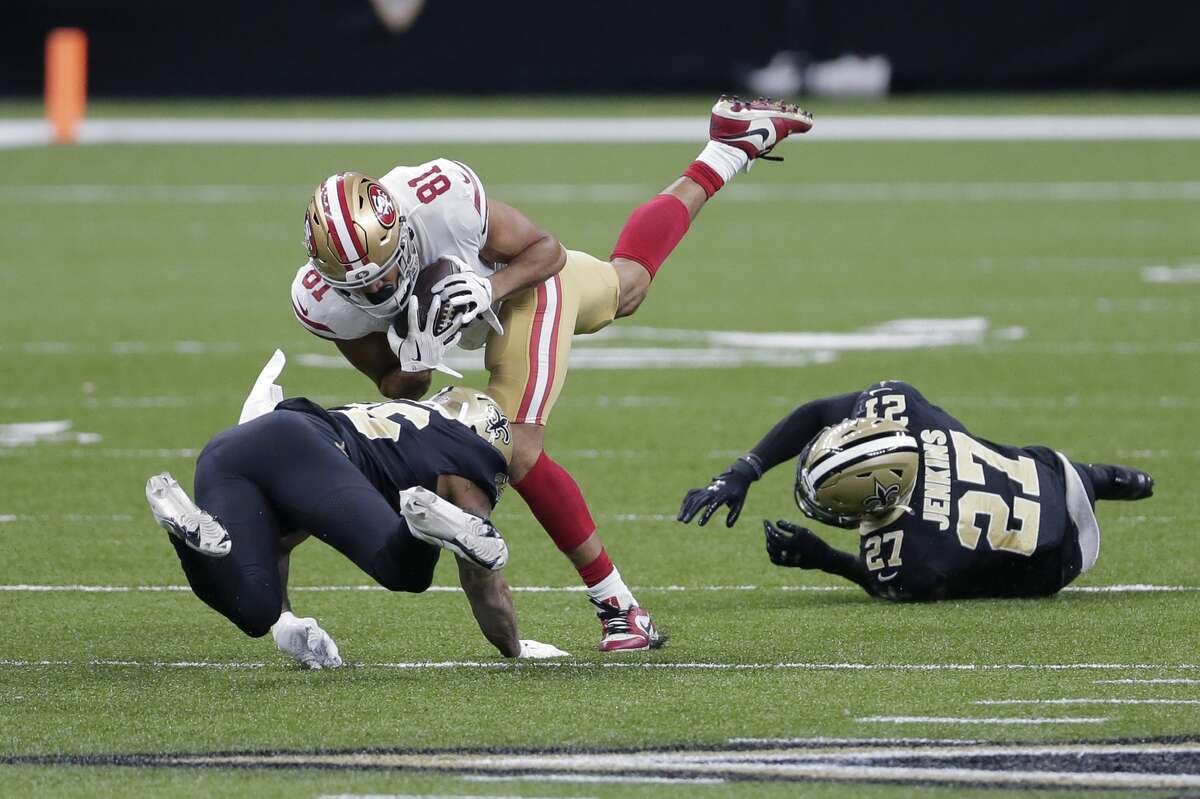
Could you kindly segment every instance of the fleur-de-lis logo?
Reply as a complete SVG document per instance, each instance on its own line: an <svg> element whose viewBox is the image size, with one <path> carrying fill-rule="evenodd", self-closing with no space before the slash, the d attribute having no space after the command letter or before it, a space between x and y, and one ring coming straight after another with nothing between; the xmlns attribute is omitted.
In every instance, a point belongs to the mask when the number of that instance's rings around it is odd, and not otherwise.
<svg viewBox="0 0 1200 799"><path fill-rule="evenodd" d="M874 493L863 500L864 509L868 512L875 513L890 507L896 502L899 496L900 486L899 482L887 488L875 478L874 483Z"/></svg>
<svg viewBox="0 0 1200 799"><path fill-rule="evenodd" d="M508 418L494 405L490 405L488 409L487 430L490 441L500 440L506 445L511 445L511 434Z"/></svg>

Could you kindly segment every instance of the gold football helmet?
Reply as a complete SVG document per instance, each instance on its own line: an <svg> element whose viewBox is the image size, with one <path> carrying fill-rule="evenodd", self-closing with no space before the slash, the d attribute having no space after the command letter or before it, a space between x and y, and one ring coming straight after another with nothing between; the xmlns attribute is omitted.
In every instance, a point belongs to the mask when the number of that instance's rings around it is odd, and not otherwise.
<svg viewBox="0 0 1200 799"><path fill-rule="evenodd" d="M508 420L496 402L488 395L471 387L445 387L427 401L437 406L440 413L469 427L478 435L498 450L507 462L511 462L512 450L512 435Z"/></svg>
<svg viewBox="0 0 1200 799"><path fill-rule="evenodd" d="M399 210L387 189L371 177L357 172L340 172L326 179L314 190L305 214L305 243L312 267L316 268L325 282L354 304L376 318L390 318L404 308L411 293L420 263L415 231Z"/></svg>
<svg viewBox="0 0 1200 799"><path fill-rule="evenodd" d="M854 418L823 429L807 446L798 459L795 498L801 510L811 518L824 523L852 529L869 517L882 517L909 501L916 482L919 462L919 444L904 425L891 420L876 418Z"/></svg>

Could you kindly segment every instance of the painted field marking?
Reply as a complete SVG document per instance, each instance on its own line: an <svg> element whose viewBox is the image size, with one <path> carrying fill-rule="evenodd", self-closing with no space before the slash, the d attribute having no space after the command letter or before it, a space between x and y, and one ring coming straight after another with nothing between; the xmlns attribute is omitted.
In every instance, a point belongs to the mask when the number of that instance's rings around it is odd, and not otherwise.
<svg viewBox="0 0 1200 799"><path fill-rule="evenodd" d="M15 423L0 424L0 447L28 447L43 443L55 443L68 442L82 444L98 443L101 439L100 434L74 431L72 422L68 420L52 420Z"/></svg>
<svg viewBox="0 0 1200 799"><path fill-rule="evenodd" d="M1200 748L1196 742L1162 743L1144 742L1092 744L966 744L951 740L912 745L910 739L866 739L837 742L817 739L777 745L663 749L606 752L557 750L540 752L379 750L328 752L283 751L137 755L61 756L3 759L6 763L49 762L78 765L121 764L145 767L202 768L311 768L436 773L482 782L540 781L570 783L639 783L789 780L818 780L842 782L886 781L918 785L939 784L1013 787L1152 788L1193 789L1200 786L1200 774L1190 773ZM1046 719L1048 723L1102 723L1106 718ZM1041 758L1041 770L1021 767L1033 757Z"/></svg>
<svg viewBox="0 0 1200 799"><path fill-rule="evenodd" d="M1200 679L1188 678L1157 678L1147 679L1126 678L1122 679L1094 680L1092 684L1129 685L1193 685L1200 684Z"/></svg>
<svg viewBox="0 0 1200 799"><path fill-rule="evenodd" d="M317 799L597 799L593 797L539 797L516 795L503 795L495 794L479 795L457 794L399 794L359 793L343 793L339 794L320 794Z"/></svg>
<svg viewBox="0 0 1200 799"><path fill-rule="evenodd" d="M1200 705L1200 699L1166 699L1158 698L1136 699L1114 698L1057 698L1055 699L1019 699L997 700L975 700L970 704L988 706L1065 705Z"/></svg>
<svg viewBox="0 0 1200 799"><path fill-rule="evenodd" d="M25 593L136 593L189 592L191 587L181 584L153 585L57 584L20 584L0 584L0 592ZM632 590L640 592L739 592L772 591L810 593L848 592L857 594L862 590L852 585L801 585L761 586L753 584L685 586L684 585L634 586ZM1061 593L1191 593L1200 591L1200 586L1139 584L1119 584L1107 586L1069 586ZM59 516L44 516L0 514L0 522L60 520L83 523L102 521L132 521L134 517L124 514L91 516L74 514ZM288 587L290 591L303 593L350 592L388 592L378 584L353 584L349 585L317 585ZM513 593L584 593L587 588L581 585L565 586L510 586ZM628 516L637 516L638 520L661 520L675 518L668 515L613 514L613 520L628 520ZM427 593L463 593L459 586L435 585L427 589Z"/></svg>
<svg viewBox="0 0 1200 799"><path fill-rule="evenodd" d="M468 669L505 671L534 669L603 670L759 672L767 671L852 672L895 671L904 672L1079 671L1192 671L1200 669L1200 664L1127 664L1079 663L1057 664L875 663L831 663L809 662L746 663L679 662L601 662L566 660L549 661L496 659L487 661L469 660L376 662L347 662L343 668L425 671ZM79 667L111 667L115 668L240 670L264 668L271 665L290 668L290 663L281 659L277 663L232 661L144 661L117 659L66 660L2 659L0 668ZM866 717L870 720L921 718L925 717L881 717Z"/></svg>
<svg viewBox="0 0 1200 799"><path fill-rule="evenodd" d="M1033 202L1192 202L1200 198L1200 181L990 182L900 182L863 183L806 183L802 185L734 184L722 192L722 203L838 203L851 204ZM50 184L0 186L0 204L154 205L218 205L271 203L290 196L304 196L312 187L299 184ZM653 196L661 187L653 184L493 183L487 187L490 195L525 204L632 204ZM1144 278L1153 282L1165 272Z"/></svg>
<svg viewBox="0 0 1200 799"><path fill-rule="evenodd" d="M707 137L707 118L699 114L692 116L635 117L441 117L417 119L247 118L153 118L119 117L83 120L79 132L80 144L180 144L213 143L249 144L400 143L520 143L700 143ZM834 116L821 118L812 134L804 137L806 147L823 142L870 141L1066 141L1200 140L1200 115L1140 115L958 115ZM0 123L0 147L24 147L50 144L53 139L49 123L38 119L15 119Z"/></svg>
<svg viewBox="0 0 1200 799"><path fill-rule="evenodd" d="M1109 722L1110 717L1034 717L1026 718L1004 717L995 718L916 716L869 716L854 719L858 723L917 724L987 725L1005 725L1092 724Z"/></svg>
<svg viewBox="0 0 1200 799"><path fill-rule="evenodd" d="M886 760L911 758L934 759L1029 756L1065 756L1131 754L1200 754L1200 744L1192 742L1168 743L1061 743L999 744L980 740L928 738L877 738L813 739L796 738L792 739L730 739L730 743L746 742L758 744L754 749L730 752L729 758L750 759L761 756L762 747L785 746L789 760Z"/></svg>
<svg viewBox="0 0 1200 799"><path fill-rule="evenodd" d="M1183 283L1200 282L1200 265L1183 265L1181 266L1146 266L1141 271L1142 280L1153 283Z"/></svg>
<svg viewBox="0 0 1200 799"><path fill-rule="evenodd" d="M641 775L634 776L576 773L564 774L532 774L494 775L466 774L461 777L464 781L481 783L502 782L533 782L594 784L687 784L710 785L726 784L726 779L710 777L668 777Z"/></svg>

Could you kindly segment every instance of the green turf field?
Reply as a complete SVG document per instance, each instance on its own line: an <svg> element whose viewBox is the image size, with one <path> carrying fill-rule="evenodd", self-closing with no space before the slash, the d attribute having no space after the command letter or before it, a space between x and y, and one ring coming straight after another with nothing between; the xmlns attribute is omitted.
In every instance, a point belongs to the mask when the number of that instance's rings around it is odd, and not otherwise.
<svg viewBox="0 0 1200 799"><path fill-rule="evenodd" d="M64 420L72 425L54 441L0 448L0 615L0 757L335 750L724 748L732 739L915 738L992 741L1057 741L1200 736L1197 684L1112 681L1199 679L1196 523L1200 502L1187 481L1200 467L1200 281L1200 159L1195 142L819 143L781 146L786 162L760 165L714 199L664 268L640 312L585 349L706 347L698 334L660 342L634 328L835 334L832 344L790 350L791 365L763 366L765 344L743 347L741 367L573 370L548 433L548 450L580 480L614 561L671 641L656 653L600 657L596 619L578 592L517 592L523 634L570 650L567 663L504 665L477 632L462 596L446 591L416 597L357 589L369 580L333 551L309 542L292 557L293 604L335 636L350 667L335 672L301 673L266 639L251 641L185 591L147 589L184 583L175 556L144 507L144 479L165 468L190 485L195 450L236 418L246 390L275 346L289 353L284 390L329 404L373 399L373 385L353 371L316 365L336 351L295 323L286 294L303 254L301 216L310 188L333 170L376 172L445 154L473 165L494 198L517 204L571 247L606 256L629 210L675 177L698 150L690 145L397 146L118 146L1 150L0 424ZM786 466L755 485L738 527L685 528L671 520L686 489L703 484L797 402L903 377L988 439L1054 445L1081 459L1127 461L1156 475L1157 497L1140 504L1101 504L1102 557L1079 587L1149 584L1190 590L1070 592L1051 600L888 606L823 575L773 568L763 553L760 518L797 517ZM249 770L91 765L0 765L0 795L308 795L352 793L563 796L726 796L735 783L477 782L424 772L445 758L391 770L285 767ZM516 587L575 587L578 578L513 493L495 515L512 548L508 579ZM803 787L812 796L900 796L917 788L823 781ZM950 320L915 325L948 337L887 350L902 319ZM796 796L794 783L739 782L744 796ZM1181 104L1137 99L1139 112L1176 112ZM1124 703L1036 704L1059 699L1120 700ZM850 549L853 536L825 529L827 539ZM454 569L442 563L437 584L455 585ZM947 787L931 795L1000 795ZM473 766L484 777L519 767ZM628 776L630 765L598 766Z"/></svg>

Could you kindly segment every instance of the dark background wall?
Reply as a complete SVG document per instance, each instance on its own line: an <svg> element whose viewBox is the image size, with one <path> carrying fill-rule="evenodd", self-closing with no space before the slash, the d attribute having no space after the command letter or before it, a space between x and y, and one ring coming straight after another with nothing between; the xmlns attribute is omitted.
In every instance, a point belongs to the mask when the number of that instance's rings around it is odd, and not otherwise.
<svg viewBox="0 0 1200 799"><path fill-rule="evenodd" d="M763 65L776 50L800 50L820 60L845 53L884 54L892 60L894 91L1200 87L1200 2L1189 0L1118 3L1065 0L970 2L959 0L783 0L718 4L683 0L584 2L537 0L513 3L429 0L415 24L404 34L388 33L366 0L293 0L289 2L141 0L8 0L0 20L0 95L34 95L41 91L43 39L50 27L83 26L90 33L91 93L102 96L291 95L356 95L441 92L486 93L705 91L734 87L745 68Z"/></svg>

